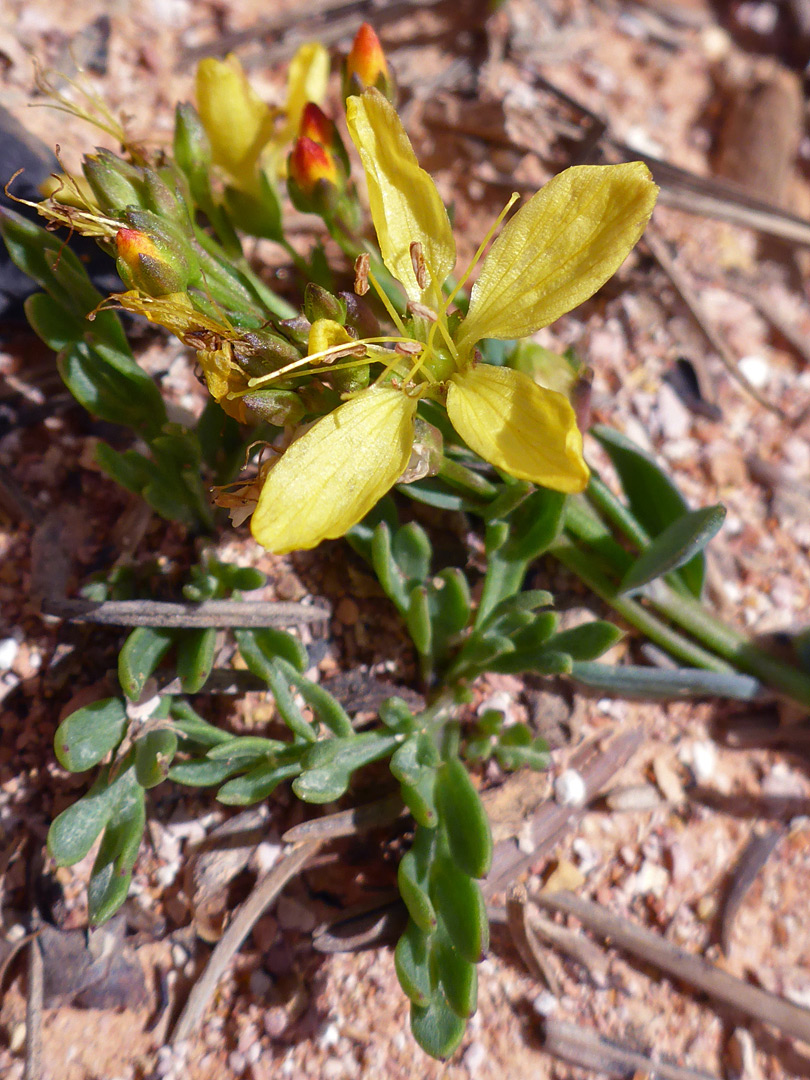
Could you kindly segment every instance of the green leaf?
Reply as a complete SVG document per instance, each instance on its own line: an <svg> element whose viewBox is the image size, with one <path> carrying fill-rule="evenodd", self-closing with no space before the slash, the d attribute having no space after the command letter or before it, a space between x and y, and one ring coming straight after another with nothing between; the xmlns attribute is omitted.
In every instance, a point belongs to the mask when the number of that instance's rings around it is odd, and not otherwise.
<svg viewBox="0 0 810 1080"><path fill-rule="evenodd" d="M432 579L428 586L428 595L429 607L437 651L444 653L447 644L467 627L471 614L471 601L469 585L463 572L457 568L447 568Z"/></svg>
<svg viewBox="0 0 810 1080"><path fill-rule="evenodd" d="M146 682L155 671L172 644L174 639L174 632L154 627L136 627L129 635L119 655L118 668L119 681L126 696L132 701L138 701Z"/></svg>
<svg viewBox="0 0 810 1080"><path fill-rule="evenodd" d="M283 631L269 628L239 629L234 632L240 652L250 671L269 684L272 672L277 670L273 662L277 656L286 661L298 672L303 672L308 664L306 649L295 637Z"/></svg>
<svg viewBox="0 0 810 1080"><path fill-rule="evenodd" d="M393 696L383 701L379 708L378 713L380 720L385 726L398 733L410 733L416 728L416 719L411 709L405 701L399 697Z"/></svg>
<svg viewBox="0 0 810 1080"><path fill-rule="evenodd" d="M435 791L437 808L453 860L470 878L483 878L488 872L492 861L493 842L488 818L478 793L469 776L467 769L457 757L442 764L438 771Z"/></svg>
<svg viewBox="0 0 810 1080"><path fill-rule="evenodd" d="M516 674L530 671L545 676L571 674L573 663L570 655L550 650L517 650L511 653L500 656L487 665L487 670L498 674Z"/></svg>
<svg viewBox="0 0 810 1080"><path fill-rule="evenodd" d="M483 623L481 629L486 630L498 624L500 620L513 614L531 614L542 607L549 607L553 605L554 599L551 593L545 590L526 590L506 598L496 605Z"/></svg>
<svg viewBox="0 0 810 1080"><path fill-rule="evenodd" d="M511 562L531 561L544 552L557 537L561 531L566 498L564 494L536 488L510 515L509 539L504 544L500 552L502 558Z"/></svg>
<svg viewBox="0 0 810 1080"><path fill-rule="evenodd" d="M293 734L307 742L314 743L317 737L316 733L312 725L304 717L290 689L290 683L278 664L271 662L268 671L268 681L275 700L278 712Z"/></svg>
<svg viewBox="0 0 810 1080"><path fill-rule="evenodd" d="M227 805L250 805L268 797L284 780L297 775L300 771L300 763L296 761L282 764L274 763L265 763L258 765L243 775L230 780L221 787L217 793L217 800Z"/></svg>
<svg viewBox="0 0 810 1080"><path fill-rule="evenodd" d="M427 586L416 586L410 591L405 617L406 625L415 647L419 654L426 657L431 655L433 637Z"/></svg>
<svg viewBox="0 0 810 1080"><path fill-rule="evenodd" d="M411 918L398 942L394 954L395 969L399 983L407 997L416 1005L427 1006L433 993L431 982L429 942L429 937Z"/></svg>
<svg viewBox="0 0 810 1080"><path fill-rule="evenodd" d="M642 526L652 537L656 537L690 509L673 482L651 457L620 432L603 425L596 425L590 430L606 450L617 472L632 513ZM694 596L700 598L705 574L705 559L699 552L690 562L681 567L680 576Z"/></svg>
<svg viewBox="0 0 810 1080"><path fill-rule="evenodd" d="M596 659L613 646L624 636L623 632L612 623L601 620L594 620L559 633L548 639L545 645L547 649L570 655L575 661L590 661Z"/></svg>
<svg viewBox="0 0 810 1080"><path fill-rule="evenodd" d="M396 606L401 615L407 610L408 599L407 581L393 555L392 546L392 534L387 522L381 521L376 527L372 535L370 549L372 565L383 590Z"/></svg>
<svg viewBox="0 0 810 1080"><path fill-rule="evenodd" d="M59 372L71 393L82 406L100 419L130 427L150 439L155 437L167 419L162 397L152 378L129 356L100 343L93 345L81 341L69 343L57 357Z"/></svg>
<svg viewBox="0 0 810 1080"><path fill-rule="evenodd" d="M189 694L197 693L205 684L213 668L216 647L217 631L213 626L198 630L186 630L177 635L177 650L176 667L183 692Z"/></svg>
<svg viewBox="0 0 810 1080"><path fill-rule="evenodd" d="M54 746L57 759L64 768L72 772L84 771L96 765L117 746L123 737L127 727L127 716L123 701L118 698L108 698L93 703L71 713L58 727L54 739Z"/></svg>
<svg viewBox="0 0 810 1080"><path fill-rule="evenodd" d="M575 681L603 692L623 697L645 700L662 700L713 696L743 700L755 700L762 692L762 684L751 676L734 673L717 672L696 668L665 669L630 665L616 666L594 662L575 662L571 674Z"/></svg>
<svg viewBox="0 0 810 1080"><path fill-rule="evenodd" d="M460 955L473 964L479 962L487 951L489 940L489 930L486 909L480 887L476 881L463 871L449 854L438 851L433 860L430 870L429 895L435 910L442 919L452 943ZM408 908L413 918L415 913Z"/></svg>
<svg viewBox="0 0 810 1080"><path fill-rule="evenodd" d="M413 922L426 934L431 933L436 926L437 920L435 909L429 893L430 872L436 838L436 830L417 826L412 846L400 861L397 877L399 892Z"/></svg>
<svg viewBox="0 0 810 1080"><path fill-rule="evenodd" d="M404 742L393 755L389 766L392 773L400 782L403 800L417 822L427 828L431 828L437 823L437 813L435 803L436 770L440 759L433 740L427 733L418 733Z"/></svg>
<svg viewBox="0 0 810 1080"><path fill-rule="evenodd" d="M116 802L111 819L106 828L91 874L87 892L89 921L93 926L102 923L115 913L127 897L133 869L137 858L145 826L145 814L144 791L140 785L131 782L122 792Z"/></svg>
<svg viewBox="0 0 810 1080"><path fill-rule="evenodd" d="M424 584L430 572L432 552L431 543L425 530L416 523L410 523L398 529L394 534L391 545L391 554L408 586Z"/></svg>
<svg viewBox="0 0 810 1080"><path fill-rule="evenodd" d="M427 1006L420 1006L412 1002L410 1016L412 1034L421 1048L432 1057L441 1060L449 1058L459 1045L463 1037L467 1023L451 1009L442 991L438 989Z"/></svg>
<svg viewBox="0 0 810 1080"><path fill-rule="evenodd" d="M72 865L86 856L113 813L119 799L135 783L133 768L124 768L112 782L108 782L109 770L105 770L98 778L88 793L61 812L51 824L48 834L48 850L58 865L63 866Z"/></svg>
<svg viewBox="0 0 810 1080"><path fill-rule="evenodd" d="M353 733L352 723L348 715L341 705L327 690L298 673L293 666L286 661L278 658L276 664L289 681L297 690L318 719L336 736L347 736Z"/></svg>
<svg viewBox="0 0 810 1080"><path fill-rule="evenodd" d="M443 920L440 918L434 940L432 958L448 1004L457 1015L468 1018L474 1014L477 1004L478 977L476 964L464 959L452 945Z"/></svg>
<svg viewBox="0 0 810 1080"><path fill-rule="evenodd" d="M294 783L293 788L298 796L308 802L321 803L332 801L344 793L355 770L389 754L397 743L397 737L377 731L372 731L341 738L324 739L311 745L302 759L302 774Z"/></svg>
<svg viewBox="0 0 810 1080"><path fill-rule="evenodd" d="M219 743L210 750L207 755L208 760L227 761L240 761L243 767L253 761L267 758L289 747L289 743L257 736L229 736L228 741Z"/></svg>
<svg viewBox="0 0 810 1080"><path fill-rule="evenodd" d="M494 752L501 767L507 771L513 771L525 766L537 771L544 770L548 767L549 761L548 746L541 737L534 738L527 726L521 722L503 728L497 741Z"/></svg>
<svg viewBox="0 0 810 1080"><path fill-rule="evenodd" d="M196 759L173 765L170 769L168 778L177 783L192 787L212 786L220 783L243 768L243 762L230 760L224 761L201 759Z"/></svg>
<svg viewBox="0 0 810 1080"><path fill-rule="evenodd" d="M59 352L73 342L82 341L90 325L85 318L76 315L46 293L37 293L25 299L24 308L27 319L37 336L55 352Z"/></svg>
<svg viewBox="0 0 810 1080"><path fill-rule="evenodd" d="M214 746L227 741L233 738L232 734L209 723L202 718L190 704L182 699L172 699L170 706L170 715L174 722L174 727L182 737L203 746Z"/></svg>
<svg viewBox="0 0 810 1080"><path fill-rule="evenodd" d="M530 624L514 633L511 639L516 651L522 651L538 650L546 647L557 627L559 618L556 612L550 611L536 614Z"/></svg>
<svg viewBox="0 0 810 1080"><path fill-rule="evenodd" d="M704 548L721 527L726 515L726 510L721 504L683 514L656 537L628 569L619 587L619 593L627 593L641 588L656 578L684 566L699 552Z"/></svg>
<svg viewBox="0 0 810 1080"><path fill-rule="evenodd" d="M177 750L178 738L173 730L159 729L146 733L135 742L135 771L138 782L143 788L149 789L163 782L168 776L171 764Z"/></svg>

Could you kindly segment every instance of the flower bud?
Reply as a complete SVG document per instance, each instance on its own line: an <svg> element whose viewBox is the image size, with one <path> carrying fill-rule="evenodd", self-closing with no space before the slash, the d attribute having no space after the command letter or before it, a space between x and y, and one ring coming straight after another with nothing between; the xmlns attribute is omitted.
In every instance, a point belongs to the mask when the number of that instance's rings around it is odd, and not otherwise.
<svg viewBox="0 0 810 1080"><path fill-rule="evenodd" d="M166 174L172 186L157 172L150 168L144 168L144 203L145 207L183 227L190 224L190 220L187 208L176 184L177 177L172 177L170 172Z"/></svg>
<svg viewBox="0 0 810 1080"><path fill-rule="evenodd" d="M287 340L267 329L262 329L243 331L238 339L233 342L233 360L251 377L257 377L268 374L301 358L301 352Z"/></svg>
<svg viewBox="0 0 810 1080"><path fill-rule="evenodd" d="M106 213L115 213L131 206L140 207L144 205L143 188L143 179L138 169L107 150L99 148L95 155L89 155L83 160L82 169L100 209Z"/></svg>
<svg viewBox="0 0 810 1080"><path fill-rule="evenodd" d="M183 260L170 248L138 229L120 228L116 236L117 260L116 264L119 275L126 286L153 297L158 297L185 291L188 284L188 270Z"/></svg>
<svg viewBox="0 0 810 1080"><path fill-rule="evenodd" d="M162 257L167 261L185 278L184 290L187 284L199 285L200 275L199 261L192 244L190 233L190 225L186 228L187 221L180 225L149 210L143 209L129 209L123 216L126 225L139 232L147 235L157 247Z"/></svg>
<svg viewBox="0 0 810 1080"><path fill-rule="evenodd" d="M367 23L363 23L359 29L344 64L343 75L343 97L361 93L369 87L375 87L392 102L394 95L394 85L381 44L373 28Z"/></svg>
<svg viewBox="0 0 810 1080"><path fill-rule="evenodd" d="M290 341L304 349L308 348L308 343L311 326L310 321L302 314L291 319L282 320L278 323L279 327Z"/></svg>
<svg viewBox="0 0 810 1080"><path fill-rule="evenodd" d="M350 164L347 152L336 125L333 120L324 113L318 105L313 102L308 102L302 113L298 136L308 138L322 146L338 158L347 176L350 171Z"/></svg>
<svg viewBox="0 0 810 1080"><path fill-rule="evenodd" d="M333 213L345 184L345 175L330 150L305 136L298 138L288 159L288 190L293 203L300 211L329 215Z"/></svg>
<svg viewBox="0 0 810 1080"><path fill-rule="evenodd" d="M341 324L345 324L347 310L345 302L315 283L311 282L305 287L304 302L304 313L309 321L313 323L319 319L328 319Z"/></svg>
<svg viewBox="0 0 810 1080"><path fill-rule="evenodd" d="M370 307L363 299L352 292L341 292L337 293L337 297L346 304L346 316L343 324L360 339L376 337L380 335L381 329L379 321Z"/></svg>
<svg viewBox="0 0 810 1080"><path fill-rule="evenodd" d="M176 107L173 146L173 156L178 166L193 184L201 176L207 176L212 164L212 150L210 141L197 111L190 103L178 103Z"/></svg>
<svg viewBox="0 0 810 1080"><path fill-rule="evenodd" d="M261 420L278 427L296 426L302 419L306 410L301 398L293 391L268 388L255 390L243 395L240 400L248 413L246 419Z"/></svg>

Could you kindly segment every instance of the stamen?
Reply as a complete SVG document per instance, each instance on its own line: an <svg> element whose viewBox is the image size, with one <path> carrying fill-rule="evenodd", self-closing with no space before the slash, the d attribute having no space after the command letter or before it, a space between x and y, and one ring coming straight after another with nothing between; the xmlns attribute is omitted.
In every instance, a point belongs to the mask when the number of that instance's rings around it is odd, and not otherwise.
<svg viewBox="0 0 810 1080"><path fill-rule="evenodd" d="M354 291L357 296L364 296L369 290L369 280L370 258L369 253L362 253L357 258L355 262L355 272Z"/></svg>
<svg viewBox="0 0 810 1080"><path fill-rule="evenodd" d="M482 256L490 240L513 205L521 196L517 193L513 193L509 200L488 231L475 253L472 260L457 284L444 302L441 314L445 314L452 302L463 287Z"/></svg>
<svg viewBox="0 0 810 1080"><path fill-rule="evenodd" d="M407 339L408 337L405 327L399 315L388 297L377 280L373 273L369 269L368 274L368 279L371 285L375 290L389 317L403 337Z"/></svg>
<svg viewBox="0 0 810 1080"><path fill-rule="evenodd" d="M395 352L406 355L419 355L422 351L423 347L422 343L415 341L408 342L401 342L395 345Z"/></svg>
<svg viewBox="0 0 810 1080"><path fill-rule="evenodd" d="M438 318L437 313L431 308L425 305L415 301L410 301L407 306L408 311L412 314L424 318L432 323L436 322Z"/></svg>
<svg viewBox="0 0 810 1080"><path fill-rule="evenodd" d="M422 290L426 289L429 281L422 243L417 241L410 244L410 256L412 265L418 286Z"/></svg>
<svg viewBox="0 0 810 1080"><path fill-rule="evenodd" d="M319 361L325 361L349 354L349 350L356 349L367 346L382 343L396 343L400 341L412 341L407 337L399 338L391 336L362 339L352 345L342 343L320 352L305 356L263 376L259 376L248 380L248 385L251 389L262 386L270 382L277 380L294 371L298 374L321 374L320 369L316 366ZM388 362L381 357L374 356L368 362ZM357 365L346 365L355 367L366 361L368 357L364 355ZM312 367L311 371L303 370L308 367ZM330 371L339 369L330 367ZM378 350L382 353L388 350Z"/></svg>

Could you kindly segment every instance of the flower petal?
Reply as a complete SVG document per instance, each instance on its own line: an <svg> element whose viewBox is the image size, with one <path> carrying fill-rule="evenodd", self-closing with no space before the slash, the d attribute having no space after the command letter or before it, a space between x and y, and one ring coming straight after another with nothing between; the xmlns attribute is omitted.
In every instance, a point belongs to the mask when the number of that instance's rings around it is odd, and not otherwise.
<svg viewBox="0 0 810 1080"><path fill-rule="evenodd" d="M552 179L515 214L492 245L471 295L469 312L455 338L462 354L483 338L520 338L544 327L594 294L614 274L641 236L653 209L658 189L642 161L616 165L571 167Z"/></svg>
<svg viewBox="0 0 810 1080"><path fill-rule="evenodd" d="M517 478L531 481L541 486L568 493L581 492L588 483L589 471L582 456L582 440L571 405L562 394L541 387L522 372L480 364L452 376L448 387L447 410L453 426L472 450L485 460Z"/></svg>
<svg viewBox="0 0 810 1080"><path fill-rule="evenodd" d="M447 213L432 178L419 165L409 139L395 110L379 91L372 89L347 99L347 124L352 139L360 154L367 181L371 213L385 266L404 286L410 300L439 304L441 286L454 267L456 258L455 243ZM411 260L410 245L414 242L421 242L426 262L435 279L425 292L418 285Z"/></svg>
<svg viewBox="0 0 810 1080"><path fill-rule="evenodd" d="M396 481L408 465L413 439L413 419L418 403L394 388L378 388L366 391L318 421L290 446L270 471L251 523L252 534L258 542L275 554L312 548L323 540L337 538L358 522Z"/></svg>
<svg viewBox="0 0 810 1080"><path fill-rule="evenodd" d="M277 136L277 140L281 145L290 142L296 136L305 106L310 102L320 104L325 98L330 66L328 53L324 46L316 42L310 42L300 46L290 63L287 88L286 119L283 127Z"/></svg>
<svg viewBox="0 0 810 1080"><path fill-rule="evenodd" d="M255 187L255 171L259 155L273 133L273 113L252 88L237 57L230 53L224 62L209 57L199 63L196 75L196 95L199 114L212 146L214 161L229 173L231 177L248 191Z"/></svg>

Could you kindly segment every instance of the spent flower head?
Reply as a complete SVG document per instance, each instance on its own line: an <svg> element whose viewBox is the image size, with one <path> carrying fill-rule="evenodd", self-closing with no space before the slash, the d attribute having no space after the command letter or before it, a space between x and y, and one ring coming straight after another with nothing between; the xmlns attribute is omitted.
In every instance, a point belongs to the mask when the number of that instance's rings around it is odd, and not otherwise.
<svg viewBox="0 0 810 1080"><path fill-rule="evenodd" d="M432 178L421 168L395 110L379 91L372 89L347 101L347 123L365 169L371 213L385 267L402 285L408 298L408 316L401 318L362 261L357 281L362 293L367 279L386 305L397 332L391 336L356 340L338 323L324 318L311 326L308 357L290 366L300 374L305 365L314 374L325 364L348 367L382 364L382 371L371 384L317 422L293 442L269 472L251 524L256 541L277 553L313 547L323 539L339 537L360 520L406 471L414 445L414 422L420 399L429 398L444 406L458 435L479 457L517 478L570 494L584 490L589 476L573 409L564 395L541 387L523 372L482 363L475 347L484 338L514 339L533 333L590 297L617 270L639 238L653 209L657 190L644 163L572 167L550 181L514 215L491 246L472 291L467 316L451 310L453 301L485 250L490 237L518 196L513 196L456 287L447 293L446 282L456 263L456 247L447 213ZM286 368L267 378L283 377Z"/></svg>

